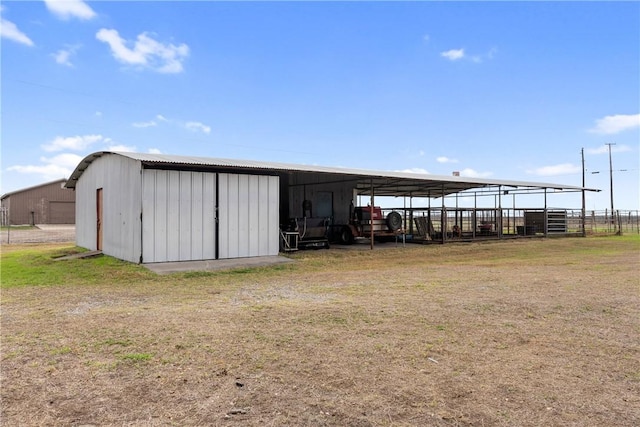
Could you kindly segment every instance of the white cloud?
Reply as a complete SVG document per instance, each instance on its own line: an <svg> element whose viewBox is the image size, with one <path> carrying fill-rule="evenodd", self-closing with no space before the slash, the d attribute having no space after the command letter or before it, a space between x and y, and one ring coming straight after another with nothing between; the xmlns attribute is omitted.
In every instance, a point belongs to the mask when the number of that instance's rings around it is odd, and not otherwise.
<svg viewBox="0 0 640 427"><path fill-rule="evenodd" d="M430 36L427 34L426 33L423 37L423 41L426 43L428 43L430 40Z"/></svg>
<svg viewBox="0 0 640 427"><path fill-rule="evenodd" d="M34 46L34 42L13 23L3 18L0 18L0 37L4 38L29 46ZM0 6L0 13L5 9Z"/></svg>
<svg viewBox="0 0 640 427"><path fill-rule="evenodd" d="M452 49L441 53L440 55L452 61L460 60L460 59L464 58L465 54L464 49Z"/></svg>
<svg viewBox="0 0 640 427"><path fill-rule="evenodd" d="M141 128L153 127L158 125L157 124L155 121L151 120L152 121L144 122L138 122L132 123L133 128L134 127Z"/></svg>
<svg viewBox="0 0 640 427"><path fill-rule="evenodd" d="M470 168L466 168L460 171L459 170L461 178L462 177L479 178L485 178L490 176L494 174L491 172L480 172L476 171Z"/></svg>
<svg viewBox="0 0 640 427"><path fill-rule="evenodd" d="M603 145L597 148L590 148L586 150L587 153L596 155L599 154L608 154L609 150L608 145ZM627 152L632 151L631 147L624 145L611 145L611 153L622 152Z"/></svg>
<svg viewBox="0 0 640 427"><path fill-rule="evenodd" d="M199 122L195 122L191 121L192 122L186 122L184 126L186 129L195 132L200 131L204 133L209 134L211 130L211 128L210 127Z"/></svg>
<svg viewBox="0 0 640 427"><path fill-rule="evenodd" d="M49 143L41 146L42 149L48 152L71 150L77 151L85 149L91 145L98 142L109 142L110 138L106 138L101 135L85 135L81 136L66 137L58 136Z"/></svg>
<svg viewBox="0 0 640 427"><path fill-rule="evenodd" d="M494 58L498 51L496 47L490 49L487 53L482 54L478 54L468 55L463 48L459 49L452 49L447 51L441 52L441 56L449 60L453 61L462 60L462 59L471 61L475 63L481 63L486 60L490 60Z"/></svg>
<svg viewBox="0 0 640 427"><path fill-rule="evenodd" d="M70 60L71 56L75 55L76 51L78 50L80 46L69 46L65 49L61 49L55 53L51 55L58 64L63 65L70 67L74 67Z"/></svg>
<svg viewBox="0 0 640 427"><path fill-rule="evenodd" d="M166 123L173 126L177 126L185 129L191 132L201 132L207 134L211 133L211 127L201 122L197 121L183 121L176 119L171 119L167 118L160 114L156 114L155 120L151 120L144 122L138 122L132 123L132 126L139 128L144 128L158 126L162 123Z"/></svg>
<svg viewBox="0 0 640 427"><path fill-rule="evenodd" d="M77 18L83 20L89 20L95 17L96 13L82 0L44 0L49 11L61 19Z"/></svg>
<svg viewBox="0 0 640 427"><path fill-rule="evenodd" d="M474 55L469 58L472 62L477 63L481 63L485 61L483 60L490 60L494 58L497 53L497 49L496 48L492 48L485 54L478 54Z"/></svg>
<svg viewBox="0 0 640 427"><path fill-rule="evenodd" d="M36 174L41 176L43 180L52 180L69 177L72 172L82 159L82 157L78 155L69 153L65 153L49 158L45 157L41 157L40 160L43 163L39 165L18 165L9 167L7 170L27 174Z"/></svg>
<svg viewBox="0 0 640 427"><path fill-rule="evenodd" d="M458 161L459 160L450 158L443 156L439 156L441 157L437 157L436 161L439 163L458 163Z"/></svg>
<svg viewBox="0 0 640 427"><path fill-rule="evenodd" d="M97 39L108 44L115 59L124 64L148 68L161 73L179 73L183 71L182 61L189 55L189 47L185 44L176 45L172 44L163 44L153 39L146 33L139 34L135 42L129 42L123 39L116 30L103 28L98 31L96 35ZM126 46L132 44L132 49Z"/></svg>
<svg viewBox="0 0 640 427"><path fill-rule="evenodd" d="M50 158L44 157L40 157L40 161L49 164L55 164L61 167L66 167L74 169L79 164L83 157L79 155L71 153L62 153Z"/></svg>
<svg viewBox="0 0 640 427"><path fill-rule="evenodd" d="M570 164L572 163L564 163L562 164L546 166L531 170L527 170L527 173L530 174L540 176L553 176L568 175L582 172L581 166Z"/></svg>
<svg viewBox="0 0 640 427"><path fill-rule="evenodd" d="M148 148L148 153L151 154L162 154L161 150L160 150L156 148L150 148L149 150Z"/></svg>
<svg viewBox="0 0 640 427"><path fill-rule="evenodd" d="M399 172L407 173L424 174L431 174L425 169L415 167L417 168L410 168L402 170L397 171Z"/></svg>
<svg viewBox="0 0 640 427"><path fill-rule="evenodd" d="M106 149L107 151L128 152L135 152L136 150L136 146L129 146L121 144L117 144L119 145L112 145L107 147Z"/></svg>
<svg viewBox="0 0 640 427"><path fill-rule="evenodd" d="M597 119L595 127L589 130L590 133L605 134L616 134L626 130L640 127L640 114L636 114L634 115L616 115L606 116L601 119Z"/></svg>

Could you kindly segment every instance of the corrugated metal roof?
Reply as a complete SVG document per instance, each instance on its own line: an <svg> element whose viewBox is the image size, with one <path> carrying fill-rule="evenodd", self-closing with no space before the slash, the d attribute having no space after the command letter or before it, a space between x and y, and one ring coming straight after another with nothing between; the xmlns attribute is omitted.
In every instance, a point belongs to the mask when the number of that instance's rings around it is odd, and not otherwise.
<svg viewBox="0 0 640 427"><path fill-rule="evenodd" d="M81 161L72 174L67 183L68 188L74 188L75 184L86 168L96 159L105 155L120 155L139 161L147 165L160 164L165 165L214 167L249 170L250 169L283 172L321 173L350 176L358 180L358 187L364 191L372 185L376 188L376 194L400 195L404 194L423 195L433 191L440 193L450 194L475 188L492 187L500 187L550 189L561 191L582 191L582 187L559 184L547 183L448 176L390 171L383 171L309 165L292 164L272 162L216 158L142 153L101 151L91 154ZM380 193L379 188L387 188L386 192ZM588 191L598 191L600 190L584 188Z"/></svg>
<svg viewBox="0 0 640 427"><path fill-rule="evenodd" d="M6 193L0 197L0 199L5 199L5 198L15 194L36 189L53 184L61 183L65 183L67 180L64 178L44 183L35 185L33 186L20 189L10 192Z"/></svg>

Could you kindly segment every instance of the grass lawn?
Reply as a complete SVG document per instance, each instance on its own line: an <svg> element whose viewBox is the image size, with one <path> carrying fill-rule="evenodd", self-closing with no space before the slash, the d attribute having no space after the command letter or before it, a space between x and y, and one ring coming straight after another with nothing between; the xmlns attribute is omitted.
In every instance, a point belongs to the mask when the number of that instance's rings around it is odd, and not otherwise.
<svg viewBox="0 0 640 427"><path fill-rule="evenodd" d="M291 256L298 262L262 268L157 276L142 267L106 257L58 261L59 256L80 250L67 244L2 246L1 332L1 425L121 425L168 426L200 425L297 426L640 426L640 236L621 236L553 239L525 239L498 242L400 247L373 251L332 250L301 251Z"/></svg>

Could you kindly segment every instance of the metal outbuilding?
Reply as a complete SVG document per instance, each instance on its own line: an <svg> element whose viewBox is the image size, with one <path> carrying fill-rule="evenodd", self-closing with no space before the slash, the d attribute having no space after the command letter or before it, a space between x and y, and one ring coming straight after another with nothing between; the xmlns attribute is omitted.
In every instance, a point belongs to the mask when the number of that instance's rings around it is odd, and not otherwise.
<svg viewBox="0 0 640 427"><path fill-rule="evenodd" d="M584 191L582 187L540 183L365 170L213 158L103 151L91 154L81 161L67 182L67 187L76 189L76 239L78 245L129 261L143 263L219 259L274 255L279 252L282 226L295 217L324 217L336 224L346 224L353 211L354 198L362 195L370 197L372 207L374 196L400 196L442 198L443 210L445 196L472 190L487 194L512 194L545 193L564 192ZM444 215L442 226L445 231L446 219Z"/></svg>
<svg viewBox="0 0 640 427"><path fill-rule="evenodd" d="M75 224L75 193L65 187L66 179L60 179L55 181L45 183L7 193L1 196L2 216L2 225L25 225L48 224Z"/></svg>

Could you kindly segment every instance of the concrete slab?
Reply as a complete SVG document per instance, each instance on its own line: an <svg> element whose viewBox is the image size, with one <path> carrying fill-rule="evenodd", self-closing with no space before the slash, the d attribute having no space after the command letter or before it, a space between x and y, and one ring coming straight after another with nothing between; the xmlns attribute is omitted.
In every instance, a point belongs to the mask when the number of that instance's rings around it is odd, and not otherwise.
<svg viewBox="0 0 640 427"><path fill-rule="evenodd" d="M75 224L36 224L36 227L41 230L46 231L75 231Z"/></svg>
<svg viewBox="0 0 640 427"><path fill-rule="evenodd" d="M141 264L145 267L158 274L167 274L179 272L200 271L209 271L224 270L240 268L249 268L273 265L292 262L295 260L281 256L265 256L259 257L214 260L155 263Z"/></svg>

